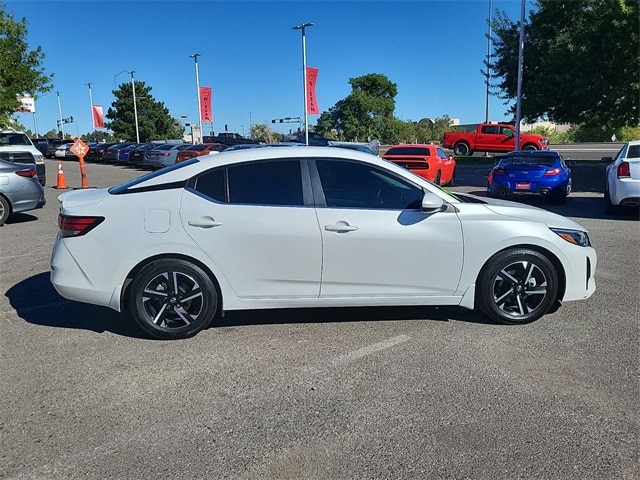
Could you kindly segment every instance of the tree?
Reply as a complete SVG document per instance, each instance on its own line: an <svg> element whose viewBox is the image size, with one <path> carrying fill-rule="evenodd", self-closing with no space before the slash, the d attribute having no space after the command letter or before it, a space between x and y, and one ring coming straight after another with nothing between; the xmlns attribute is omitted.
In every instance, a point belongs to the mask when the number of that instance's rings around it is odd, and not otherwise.
<svg viewBox="0 0 640 480"><path fill-rule="evenodd" d="M139 139L143 142L154 140L173 139L182 138L184 131L184 127L178 125L170 115L163 102L158 102L150 95L151 87L146 86L144 82L135 81L136 102ZM135 114L133 102L133 91L131 83L122 83L118 89L112 92L116 98L104 116L112 122L105 122L105 127L113 131L115 137L131 141L136 141L136 131Z"/></svg>
<svg viewBox="0 0 640 480"><path fill-rule="evenodd" d="M266 143L273 143L277 141L281 138L281 134L275 132L266 124L259 124L253 123L250 128L250 137L255 140Z"/></svg>
<svg viewBox="0 0 640 480"><path fill-rule="evenodd" d="M525 25L524 59L521 104L522 118L529 122L544 118L560 123L572 123L601 130L604 137L609 138L614 130L627 126L637 126L640 121L640 86L638 54L640 50L639 0L578 0L572 1L536 0L536 9L530 13L529 23ZM493 56L495 60L491 65L492 74L499 79L498 87L503 98L513 101L517 96L518 50L520 25L511 21L503 12L494 17L492 27L495 34Z"/></svg>
<svg viewBox="0 0 640 480"><path fill-rule="evenodd" d="M361 141L378 139L384 142L394 136L394 124L395 97L397 93L397 86L384 75L374 73L363 76L349 79L352 89L351 94L338 102L326 112L320 115L315 128L316 132L329 136L332 131L338 132L338 139Z"/></svg>
<svg viewBox="0 0 640 480"><path fill-rule="evenodd" d="M7 127L16 123L12 118L13 113L19 108L20 102L17 97L28 93L35 98L38 93L44 93L52 89L51 81L54 74L46 75L41 67L44 56L40 47L30 51L25 40L27 29L26 19L22 18L21 22L15 22L12 13L5 13L4 5L0 3L0 127Z"/></svg>

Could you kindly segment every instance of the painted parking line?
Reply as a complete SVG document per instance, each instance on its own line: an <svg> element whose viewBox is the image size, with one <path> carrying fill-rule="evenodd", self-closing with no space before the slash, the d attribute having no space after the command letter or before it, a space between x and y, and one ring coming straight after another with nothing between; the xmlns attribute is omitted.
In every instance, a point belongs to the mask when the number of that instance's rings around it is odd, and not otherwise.
<svg viewBox="0 0 640 480"><path fill-rule="evenodd" d="M359 349L340 356L331 362L331 366L337 366L354 361L377 352L408 341L412 338L406 335L398 335L400 336L393 337L381 342L376 343Z"/></svg>

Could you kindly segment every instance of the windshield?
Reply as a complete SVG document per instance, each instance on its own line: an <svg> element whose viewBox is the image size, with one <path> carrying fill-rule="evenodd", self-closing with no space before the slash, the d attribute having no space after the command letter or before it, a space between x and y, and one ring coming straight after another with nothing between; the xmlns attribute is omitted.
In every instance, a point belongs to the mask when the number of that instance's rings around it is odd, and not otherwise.
<svg viewBox="0 0 640 480"><path fill-rule="evenodd" d="M0 133L0 145L6 146L7 145L27 145L31 146L32 145L28 138L25 134L12 132L13 133Z"/></svg>

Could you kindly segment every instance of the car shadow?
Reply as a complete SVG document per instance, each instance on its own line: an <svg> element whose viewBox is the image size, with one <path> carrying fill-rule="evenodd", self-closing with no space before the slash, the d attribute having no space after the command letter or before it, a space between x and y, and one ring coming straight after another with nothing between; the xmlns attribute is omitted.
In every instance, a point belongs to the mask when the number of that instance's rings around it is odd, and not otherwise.
<svg viewBox="0 0 640 480"><path fill-rule="evenodd" d="M5 225L26 223L36 221L38 220L38 217L24 212L20 212L22 213L17 213L13 214L6 220Z"/></svg>
<svg viewBox="0 0 640 480"><path fill-rule="evenodd" d="M45 272L26 279L10 288L6 293L7 298L19 317L31 324L46 327L87 330L98 333L108 332L122 336L140 339L152 339L146 333L139 329L133 320L126 314L121 314L108 308L66 300L56 292L49 280L49 273ZM494 323L482 314L459 307L447 306L435 307L356 307L334 308L280 309L232 311L216 318L209 328L263 325L361 322L417 320L446 322L451 321L490 325ZM33 292L38 292L38 303L33 302Z"/></svg>

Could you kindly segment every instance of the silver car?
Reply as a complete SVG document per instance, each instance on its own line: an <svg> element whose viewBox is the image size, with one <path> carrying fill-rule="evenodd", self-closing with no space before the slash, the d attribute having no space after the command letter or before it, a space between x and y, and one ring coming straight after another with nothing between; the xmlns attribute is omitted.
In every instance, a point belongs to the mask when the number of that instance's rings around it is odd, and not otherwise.
<svg viewBox="0 0 640 480"><path fill-rule="evenodd" d="M177 154L186 148L193 145L187 143L183 144L178 144L166 143L158 145L144 154L143 165L146 167L160 168L172 165L176 163Z"/></svg>
<svg viewBox="0 0 640 480"><path fill-rule="evenodd" d="M45 200L44 189L38 180L35 165L16 163L0 160L0 225L1 227L12 214L42 208L45 204Z"/></svg>

